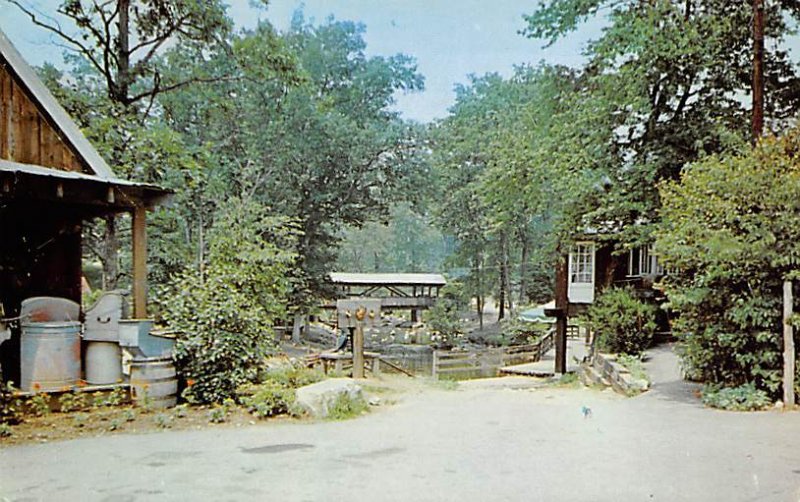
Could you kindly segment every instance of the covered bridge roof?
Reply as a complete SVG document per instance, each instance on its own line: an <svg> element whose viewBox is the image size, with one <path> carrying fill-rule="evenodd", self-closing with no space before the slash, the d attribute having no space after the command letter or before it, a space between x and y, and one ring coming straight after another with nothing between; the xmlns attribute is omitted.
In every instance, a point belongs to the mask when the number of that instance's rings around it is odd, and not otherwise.
<svg viewBox="0 0 800 502"><path fill-rule="evenodd" d="M440 274L406 273L330 273L331 283L338 285L365 286L442 286L446 285L446 279Z"/></svg>

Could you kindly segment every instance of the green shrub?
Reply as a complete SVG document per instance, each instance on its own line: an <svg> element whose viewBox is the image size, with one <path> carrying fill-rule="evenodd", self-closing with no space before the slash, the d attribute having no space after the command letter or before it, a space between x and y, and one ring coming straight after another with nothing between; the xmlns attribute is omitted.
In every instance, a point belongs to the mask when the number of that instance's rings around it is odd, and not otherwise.
<svg viewBox="0 0 800 502"><path fill-rule="evenodd" d="M334 402L328 410L328 419L333 420L342 420L352 418L360 415L368 410L368 402L362 397L354 398L346 393L339 394Z"/></svg>
<svg viewBox="0 0 800 502"><path fill-rule="evenodd" d="M93 394L93 402L95 407L106 406L118 406L127 400L127 391L120 387L108 393L97 392Z"/></svg>
<svg viewBox="0 0 800 502"><path fill-rule="evenodd" d="M629 288L609 288L597 297L588 310L586 317L596 335L597 348L602 351L635 355L639 354L651 345L656 328L656 307L645 303L638 299Z"/></svg>
<svg viewBox="0 0 800 502"><path fill-rule="evenodd" d="M21 419L22 404L20 399L15 396L15 390L11 382L0 383L0 424L17 424Z"/></svg>
<svg viewBox="0 0 800 502"><path fill-rule="evenodd" d="M541 336L547 329L547 325L544 323L523 321L517 318L507 318L500 321L502 340L501 345L519 345L536 343Z"/></svg>
<svg viewBox="0 0 800 502"><path fill-rule="evenodd" d="M268 217L259 204L232 200L219 215L209 233L208 261L202 273L194 267L177 275L166 289L161 292L159 303L165 319L173 330L179 333L175 353L177 367L183 379L190 383L183 395L193 403L217 403L234 396L237 388L246 383L256 381L265 359L276 347L272 327L275 320L284 314L290 283L287 273L295 255L283 250L294 238L294 231L284 220Z"/></svg>
<svg viewBox="0 0 800 502"><path fill-rule="evenodd" d="M13 434L13 430L11 426L7 423L3 422L0 422L0 437L11 437Z"/></svg>
<svg viewBox="0 0 800 502"><path fill-rule="evenodd" d="M725 387L721 388L714 385L709 385L705 386L702 392L702 400L704 404L711 407L733 411L754 411L761 410L769 406L771 402L768 394L764 391L756 388L755 384L749 383L736 387Z"/></svg>
<svg viewBox="0 0 800 502"><path fill-rule="evenodd" d="M288 364L272 368L270 368L264 371L260 378L261 382L274 382L285 387L292 388L297 388L316 383L325 379L325 375L321 370L308 368L298 364Z"/></svg>
<svg viewBox="0 0 800 502"><path fill-rule="evenodd" d="M459 314L469 305L469 298L465 291L464 285L454 280L443 287L434 305L426 314L427 325L440 337L439 345L443 347L450 347L454 345L458 337L464 333L464 327Z"/></svg>
<svg viewBox="0 0 800 502"><path fill-rule="evenodd" d="M290 388L274 381L268 381L256 386L250 386L240 390L240 400L250 413L259 418L265 418L293 411L295 400L295 392L293 388Z"/></svg>
<svg viewBox="0 0 800 502"><path fill-rule="evenodd" d="M86 393L81 392L66 392L59 399L60 412L65 413L83 410L88 406Z"/></svg>
<svg viewBox="0 0 800 502"><path fill-rule="evenodd" d="M154 422L157 427L164 429L173 427L172 426L174 418L168 414L164 413L159 413L154 416Z"/></svg>
<svg viewBox="0 0 800 502"><path fill-rule="evenodd" d="M660 260L667 266L680 272L668 275L663 282L672 309L678 317L672 321L673 331L683 343L681 354L688 375L695 379L733 389L751 383L774 399L780 395L782 370L782 283L784 279L796 279L800 257L800 207L797 203L797 194L800 190L800 129L793 129L782 138L764 137L755 148L739 154L707 157L686 167L680 179L660 186L662 220L656 244Z"/></svg>
<svg viewBox="0 0 800 502"><path fill-rule="evenodd" d="M627 369L633 379L642 380L650 382L649 376L645 370L641 357L624 354L622 354L617 358L617 362Z"/></svg>
<svg viewBox="0 0 800 502"><path fill-rule="evenodd" d="M210 423L224 423L227 419L227 409L219 404L215 404L212 408L207 414L207 418Z"/></svg>
<svg viewBox="0 0 800 502"><path fill-rule="evenodd" d="M34 395L29 401L29 405L31 410L35 416L45 416L51 414L50 403L50 395L42 393Z"/></svg>

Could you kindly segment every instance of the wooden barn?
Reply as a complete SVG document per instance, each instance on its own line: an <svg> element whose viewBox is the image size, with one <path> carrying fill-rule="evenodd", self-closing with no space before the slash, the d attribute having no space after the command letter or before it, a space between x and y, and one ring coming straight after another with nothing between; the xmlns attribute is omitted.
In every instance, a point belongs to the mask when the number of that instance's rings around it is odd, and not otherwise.
<svg viewBox="0 0 800 502"><path fill-rule="evenodd" d="M146 317L146 213L169 194L154 186L119 179L82 134L78 127L0 30L0 296L1 318L13 318L18 315L22 299L38 296L60 296L80 303L82 270L82 228L85 221L110 214L127 213L132 214L134 317ZM11 338L0 344L0 359L6 379L15 379L18 372L19 333L11 329Z"/></svg>

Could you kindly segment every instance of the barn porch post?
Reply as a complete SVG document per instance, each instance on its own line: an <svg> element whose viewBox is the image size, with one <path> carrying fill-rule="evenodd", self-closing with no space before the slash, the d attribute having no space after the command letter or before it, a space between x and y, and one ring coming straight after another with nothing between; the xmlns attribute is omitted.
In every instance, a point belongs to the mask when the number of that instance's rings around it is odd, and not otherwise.
<svg viewBox="0 0 800 502"><path fill-rule="evenodd" d="M146 267L147 253L146 218L146 208L143 206L136 206L133 211L132 232L133 274L132 288L133 290L133 316L137 319L147 319L147 265Z"/></svg>

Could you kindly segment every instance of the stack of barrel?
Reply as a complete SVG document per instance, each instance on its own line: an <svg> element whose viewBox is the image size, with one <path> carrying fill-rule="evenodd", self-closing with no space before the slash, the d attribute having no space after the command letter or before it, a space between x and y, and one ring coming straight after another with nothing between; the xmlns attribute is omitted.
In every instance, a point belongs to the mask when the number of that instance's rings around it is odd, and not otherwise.
<svg viewBox="0 0 800 502"><path fill-rule="evenodd" d="M104 294L85 314L85 326L79 322L80 305L67 299L50 297L34 297L21 302L21 389L25 391L61 391L75 386L81 379L81 330L85 341L84 376L86 383L93 385L108 385L122 383L126 375L130 375L131 393L134 401L156 407L175 406L177 399L177 375L172 359L174 340L151 334L152 321L144 319L125 319L126 304L123 291L113 291ZM129 364L123 365L123 350L127 353Z"/></svg>

